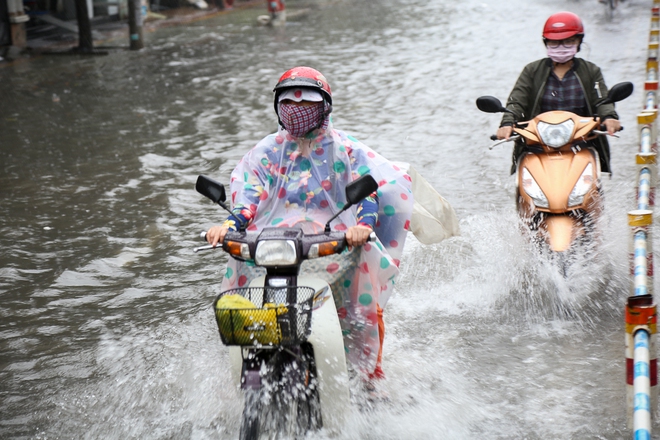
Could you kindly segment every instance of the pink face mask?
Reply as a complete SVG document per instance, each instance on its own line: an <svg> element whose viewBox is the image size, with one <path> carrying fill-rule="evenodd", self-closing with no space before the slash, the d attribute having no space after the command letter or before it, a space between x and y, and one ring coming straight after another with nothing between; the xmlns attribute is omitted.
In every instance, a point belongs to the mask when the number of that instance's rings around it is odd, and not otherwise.
<svg viewBox="0 0 660 440"><path fill-rule="evenodd" d="M284 128L294 137L302 137L311 131L317 128L322 124L324 117L324 105L322 101L315 105L304 106L293 104L280 103L278 107L279 111L279 116Z"/></svg>
<svg viewBox="0 0 660 440"><path fill-rule="evenodd" d="M574 57L577 52L577 45L566 47L560 44L559 46L555 48L547 47L547 53L549 58L553 61L557 63L562 64L567 62L574 58Z"/></svg>

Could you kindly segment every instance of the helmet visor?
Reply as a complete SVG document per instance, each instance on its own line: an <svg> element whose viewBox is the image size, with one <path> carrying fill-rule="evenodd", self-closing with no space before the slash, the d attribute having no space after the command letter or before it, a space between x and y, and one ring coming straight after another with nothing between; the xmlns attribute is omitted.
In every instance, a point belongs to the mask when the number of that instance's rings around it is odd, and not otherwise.
<svg viewBox="0 0 660 440"><path fill-rule="evenodd" d="M320 92L311 89L299 88L292 88L284 91L280 94L278 98L278 102L285 100L290 100L296 102L306 101L313 102L320 102L324 100Z"/></svg>

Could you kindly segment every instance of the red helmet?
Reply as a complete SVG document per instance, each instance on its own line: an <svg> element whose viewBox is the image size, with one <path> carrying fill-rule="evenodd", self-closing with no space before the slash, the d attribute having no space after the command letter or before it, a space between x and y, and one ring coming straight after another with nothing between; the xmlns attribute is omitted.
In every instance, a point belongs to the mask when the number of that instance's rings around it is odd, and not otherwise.
<svg viewBox="0 0 660 440"><path fill-rule="evenodd" d="M583 36L584 34L584 27L581 19L576 15L570 12L560 12L550 16L545 23L543 31L543 38L553 40L561 40L569 38L576 35Z"/></svg>
<svg viewBox="0 0 660 440"><path fill-rule="evenodd" d="M275 92L274 103L276 114L278 109L278 99L280 94L286 89L294 87L301 87L310 88L320 92L327 104L332 105L332 94L331 89L324 75L315 69L309 67L299 66L286 71L280 78L273 91Z"/></svg>

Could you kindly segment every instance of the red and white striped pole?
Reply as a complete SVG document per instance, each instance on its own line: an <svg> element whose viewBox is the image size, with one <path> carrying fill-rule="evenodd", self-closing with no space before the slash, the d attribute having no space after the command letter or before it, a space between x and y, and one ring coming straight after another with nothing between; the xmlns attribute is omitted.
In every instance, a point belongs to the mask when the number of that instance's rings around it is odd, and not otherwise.
<svg viewBox="0 0 660 440"><path fill-rule="evenodd" d="M632 283L632 292L627 301L625 316L626 333L625 337L626 349L626 376L628 423L633 432L633 439L650 439L653 420L658 401L658 377L656 348L655 344L657 329L657 308L653 296L653 257L651 232L653 221L653 208L655 204L655 191L657 180L657 125L658 103L658 82L660 75L658 64L660 53L660 0L653 0L651 27L649 38L644 89L644 111L638 115L639 151L636 156L637 174L636 210L628 212L628 221L631 231L631 236L629 249Z"/></svg>
<svg viewBox="0 0 660 440"><path fill-rule="evenodd" d="M651 438L652 415L657 405L657 362L655 342L657 329L657 308L651 295L629 296L626 308L626 378L628 418L628 427L634 431L633 438L638 439Z"/></svg>

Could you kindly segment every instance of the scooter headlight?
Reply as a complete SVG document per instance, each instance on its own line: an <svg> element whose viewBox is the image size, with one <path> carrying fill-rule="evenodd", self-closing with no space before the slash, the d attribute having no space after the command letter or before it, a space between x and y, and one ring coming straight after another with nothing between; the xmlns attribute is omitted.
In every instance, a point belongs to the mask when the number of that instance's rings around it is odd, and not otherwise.
<svg viewBox="0 0 660 440"><path fill-rule="evenodd" d="M592 186L594 182L593 168L590 162L585 168L574 187L569 196L568 201L568 206L571 207L577 206L582 204L585 196Z"/></svg>
<svg viewBox="0 0 660 440"><path fill-rule="evenodd" d="M531 174L526 167L523 167L522 172L522 188L529 197L531 197L536 207L544 208L548 208L549 204L547 198Z"/></svg>
<svg viewBox="0 0 660 440"><path fill-rule="evenodd" d="M258 243L255 253L255 263L260 266L274 266L293 265L297 263L297 255L296 248L292 240L263 240Z"/></svg>
<svg viewBox="0 0 660 440"><path fill-rule="evenodd" d="M559 148L571 141L573 132L575 125L573 119L569 119L559 124L551 124L544 122L538 122L537 129L543 143L553 148Z"/></svg>

